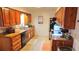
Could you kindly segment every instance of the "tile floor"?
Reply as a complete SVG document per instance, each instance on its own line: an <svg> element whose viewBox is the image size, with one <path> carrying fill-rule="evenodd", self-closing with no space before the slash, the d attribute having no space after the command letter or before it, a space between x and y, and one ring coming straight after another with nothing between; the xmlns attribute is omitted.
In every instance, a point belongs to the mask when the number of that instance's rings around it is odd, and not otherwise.
<svg viewBox="0 0 79 59"><path fill-rule="evenodd" d="M32 38L21 50L22 51L51 51L51 40L49 40L49 37L36 36Z"/></svg>

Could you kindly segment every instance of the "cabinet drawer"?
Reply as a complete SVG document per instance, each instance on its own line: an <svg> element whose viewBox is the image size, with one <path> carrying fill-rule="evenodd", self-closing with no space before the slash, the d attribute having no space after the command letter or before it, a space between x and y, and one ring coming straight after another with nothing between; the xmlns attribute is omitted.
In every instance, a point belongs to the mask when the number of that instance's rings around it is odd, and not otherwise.
<svg viewBox="0 0 79 59"><path fill-rule="evenodd" d="M72 47L73 45L73 40L67 40L65 41L64 42L64 46L68 46Z"/></svg>
<svg viewBox="0 0 79 59"><path fill-rule="evenodd" d="M18 51L21 47L21 45L20 45L16 47L15 50L16 51Z"/></svg>
<svg viewBox="0 0 79 59"><path fill-rule="evenodd" d="M12 43L13 46L21 42L21 39L17 39L16 41Z"/></svg>
<svg viewBox="0 0 79 59"><path fill-rule="evenodd" d="M21 47L21 45L19 45L15 48L14 49L15 51L19 50Z"/></svg>
<svg viewBox="0 0 79 59"><path fill-rule="evenodd" d="M64 41L62 40L55 40L56 47L57 46L63 46Z"/></svg>
<svg viewBox="0 0 79 59"><path fill-rule="evenodd" d="M13 46L13 50L15 50L15 51L20 49L21 47L21 42L17 44L18 45Z"/></svg>
<svg viewBox="0 0 79 59"><path fill-rule="evenodd" d="M12 42L14 42L18 40L20 38L21 40L21 35L19 35L17 36L13 38L12 37Z"/></svg>

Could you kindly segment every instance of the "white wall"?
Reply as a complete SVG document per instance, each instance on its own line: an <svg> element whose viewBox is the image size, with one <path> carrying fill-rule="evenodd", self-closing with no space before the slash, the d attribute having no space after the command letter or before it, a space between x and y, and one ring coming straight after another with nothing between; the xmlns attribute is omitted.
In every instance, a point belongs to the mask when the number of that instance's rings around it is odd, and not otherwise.
<svg viewBox="0 0 79 59"><path fill-rule="evenodd" d="M53 17L54 16L54 12L57 11L53 8L54 9L50 8L36 8L34 9L30 9L29 11L31 12L32 16L32 23L35 27L35 29L36 33L34 34L41 36L49 36L49 23L50 17ZM38 16L43 16L43 24L38 24Z"/></svg>
<svg viewBox="0 0 79 59"><path fill-rule="evenodd" d="M79 21L79 7L77 13L76 24L75 29L76 30L72 30L72 35L74 38L74 42L73 46L75 50L79 51L79 22L77 22L78 19Z"/></svg>

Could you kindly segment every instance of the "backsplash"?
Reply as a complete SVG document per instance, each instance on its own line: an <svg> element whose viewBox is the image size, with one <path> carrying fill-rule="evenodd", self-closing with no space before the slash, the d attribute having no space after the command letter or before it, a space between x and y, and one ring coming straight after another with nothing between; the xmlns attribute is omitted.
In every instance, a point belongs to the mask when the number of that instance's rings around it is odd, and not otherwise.
<svg viewBox="0 0 79 59"><path fill-rule="evenodd" d="M8 27L0 27L0 33L4 33L5 32L7 28L10 28ZM16 28L15 26L11 26L11 27ZM17 27L18 27L18 26L17 25Z"/></svg>
<svg viewBox="0 0 79 59"><path fill-rule="evenodd" d="M0 33L3 33L5 31L6 27L0 27Z"/></svg>
<svg viewBox="0 0 79 59"><path fill-rule="evenodd" d="M20 25L19 25L12 26L16 29L19 29L20 27Z"/></svg>
<svg viewBox="0 0 79 59"><path fill-rule="evenodd" d="M24 27L20 25L13 25L15 26L11 26L15 29L23 29L29 27L27 25ZM0 33L4 33L5 32L7 27L0 27Z"/></svg>

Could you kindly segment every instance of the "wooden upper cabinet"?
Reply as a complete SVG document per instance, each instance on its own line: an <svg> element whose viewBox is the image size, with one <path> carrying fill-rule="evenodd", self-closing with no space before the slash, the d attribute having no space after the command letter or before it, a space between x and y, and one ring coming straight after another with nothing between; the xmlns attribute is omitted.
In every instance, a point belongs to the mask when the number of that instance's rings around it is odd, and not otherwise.
<svg viewBox="0 0 79 59"><path fill-rule="evenodd" d="M31 15L28 15L28 22L31 23L32 19Z"/></svg>
<svg viewBox="0 0 79 59"><path fill-rule="evenodd" d="M65 8L61 8L57 11L56 16L57 20L60 24L62 27L63 23L64 17Z"/></svg>
<svg viewBox="0 0 79 59"><path fill-rule="evenodd" d="M20 24L20 12L16 10L15 13L15 18L16 24Z"/></svg>
<svg viewBox="0 0 79 59"><path fill-rule="evenodd" d="M24 14L24 24L28 24L28 19L29 21L28 16L27 14Z"/></svg>
<svg viewBox="0 0 79 59"><path fill-rule="evenodd" d="M3 17L3 23L5 27L11 26L10 25L10 20L9 22L10 18L8 17L10 17L9 13L9 9L7 8L2 8L2 11L3 15L2 13Z"/></svg>
<svg viewBox="0 0 79 59"><path fill-rule="evenodd" d="M74 29L75 28L75 24L77 13L77 8L75 7L61 7L56 13L55 15L58 21L61 25L63 28L70 29Z"/></svg>
<svg viewBox="0 0 79 59"><path fill-rule="evenodd" d="M10 9L10 25L12 25L12 26L16 24L15 19L15 10L11 9Z"/></svg>
<svg viewBox="0 0 79 59"><path fill-rule="evenodd" d="M65 10L65 15L64 19L65 17L65 22L64 27L67 28L74 29L75 28L75 24L77 13L77 8L75 7L69 7L71 8L67 7Z"/></svg>
<svg viewBox="0 0 79 59"><path fill-rule="evenodd" d="M3 21L2 12L2 8L0 8L0 27L3 27Z"/></svg>
<svg viewBox="0 0 79 59"><path fill-rule="evenodd" d="M19 35L12 37L0 37L0 51L17 51L21 49L21 35L19 33Z"/></svg>
<svg viewBox="0 0 79 59"><path fill-rule="evenodd" d="M0 27L8 27L13 26L17 24L19 25L21 23L20 18L21 13L23 13L23 12L12 9L11 8L3 7L1 8L0 6ZM31 22L31 15L27 16L29 15L26 13L24 13L24 24L27 24Z"/></svg>

